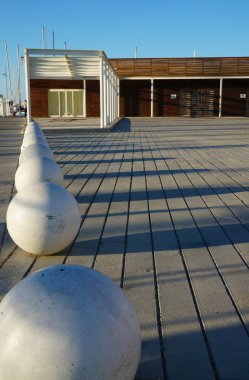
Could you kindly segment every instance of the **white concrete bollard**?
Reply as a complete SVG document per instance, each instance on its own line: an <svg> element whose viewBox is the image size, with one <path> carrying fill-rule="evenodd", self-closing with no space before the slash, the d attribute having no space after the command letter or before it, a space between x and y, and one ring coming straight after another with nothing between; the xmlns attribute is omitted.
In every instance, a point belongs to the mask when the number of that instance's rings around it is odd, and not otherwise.
<svg viewBox="0 0 249 380"><path fill-rule="evenodd" d="M7 227L10 235L15 243L23 250L36 255L49 255L59 252L67 247L74 239L80 227L80 214L78 205L72 194L67 191L64 187L53 183L40 182L24 188L18 192L10 202L7 212Z"/></svg>
<svg viewBox="0 0 249 380"><path fill-rule="evenodd" d="M37 136L36 134L32 133L33 134L28 134L24 136L23 141L21 147L21 152L25 149L30 145L35 144L39 144L44 145L48 147L48 146L47 142L45 138L41 136Z"/></svg>
<svg viewBox="0 0 249 380"><path fill-rule="evenodd" d="M9 380L42 380L46 379L61 380L130 380L134 379L139 361L141 344L139 323L133 307L125 294L112 280L100 273L89 268L79 266L61 265L40 270L30 275L20 282L5 296L0 305L0 379Z"/></svg>
<svg viewBox="0 0 249 380"><path fill-rule="evenodd" d="M37 157L47 157L53 159L54 159L54 157L53 153L50 148L45 145L39 144L31 144L24 150L21 153L19 157L19 165L20 165L25 161L32 158Z"/></svg>
<svg viewBox="0 0 249 380"><path fill-rule="evenodd" d="M42 131L38 129L39 130L29 129L26 128L24 135L24 139L25 138L29 135L37 135L35 136L41 137L45 139L45 137Z"/></svg>
<svg viewBox="0 0 249 380"><path fill-rule="evenodd" d="M58 164L53 160L49 158L45 157L36 157L25 161L19 166L15 174L15 184L17 191L19 191L26 187L39 182L51 182L63 185L64 179L63 174Z"/></svg>
<svg viewBox="0 0 249 380"><path fill-rule="evenodd" d="M32 122L28 123L28 124L25 129L25 134L28 131L32 130L33 131L43 132L42 131L42 130L39 124L35 122Z"/></svg>

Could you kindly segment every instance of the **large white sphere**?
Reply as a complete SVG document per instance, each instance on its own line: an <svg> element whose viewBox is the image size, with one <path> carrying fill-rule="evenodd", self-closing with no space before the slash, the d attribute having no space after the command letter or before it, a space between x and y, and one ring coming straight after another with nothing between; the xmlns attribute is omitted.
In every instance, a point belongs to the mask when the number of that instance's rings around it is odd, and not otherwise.
<svg viewBox="0 0 249 380"><path fill-rule="evenodd" d="M11 380L133 380L138 366L140 355L140 330L138 321L135 311L124 292L110 279L97 271L81 266L60 265L40 270L29 276L16 285L5 297L0 304L0 379Z"/></svg>
<svg viewBox="0 0 249 380"><path fill-rule="evenodd" d="M43 145L48 146L47 142L45 138L32 133L33 134L28 134L24 136L21 148L21 152L26 149L29 145L35 144L39 144Z"/></svg>
<svg viewBox="0 0 249 380"><path fill-rule="evenodd" d="M45 157L36 157L29 160L24 161L18 168L15 175L15 184L17 191L19 191L24 188L33 184L40 182L52 182L57 183L63 185L64 178L62 172L60 168L55 161L49 158Z"/></svg>
<svg viewBox="0 0 249 380"><path fill-rule="evenodd" d="M54 156L50 148L44 145L40 144L30 144L26 149L22 151L19 157L19 164L21 164L25 161L32 158L37 157L47 157L53 159L54 159Z"/></svg>
<svg viewBox="0 0 249 380"><path fill-rule="evenodd" d="M53 254L62 250L68 246L74 239L78 231L80 224L80 214L78 205L71 193L66 190L63 186L52 183L41 182L24 188L18 192L10 202L7 212L7 227L11 237L16 244L25 251L29 252L36 255L46 255Z"/></svg>

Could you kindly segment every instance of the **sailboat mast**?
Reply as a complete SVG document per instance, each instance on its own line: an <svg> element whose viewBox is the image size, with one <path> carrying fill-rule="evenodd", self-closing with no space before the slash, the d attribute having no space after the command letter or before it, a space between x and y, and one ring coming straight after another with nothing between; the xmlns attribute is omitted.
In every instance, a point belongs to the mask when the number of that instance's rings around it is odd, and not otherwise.
<svg viewBox="0 0 249 380"><path fill-rule="evenodd" d="M20 105L21 103L21 97L20 80L20 54L19 43L17 46L17 59L18 64L17 68L18 74L17 72L18 77L17 82L18 100L18 104Z"/></svg>
<svg viewBox="0 0 249 380"><path fill-rule="evenodd" d="M9 60L8 47L7 42L5 39L5 43L6 57L7 66L8 74L9 86L10 92L10 96L12 100L13 98L13 94L12 83L11 79L10 66Z"/></svg>
<svg viewBox="0 0 249 380"><path fill-rule="evenodd" d="M45 32L45 28L46 27L42 26L42 49L46 49L46 39Z"/></svg>

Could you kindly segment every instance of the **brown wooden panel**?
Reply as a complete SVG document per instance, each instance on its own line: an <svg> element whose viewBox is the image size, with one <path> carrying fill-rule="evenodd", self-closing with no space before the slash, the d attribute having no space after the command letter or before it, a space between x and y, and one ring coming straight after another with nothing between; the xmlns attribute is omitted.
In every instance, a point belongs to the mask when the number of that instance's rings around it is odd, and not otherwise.
<svg viewBox="0 0 249 380"><path fill-rule="evenodd" d="M45 79L39 80L35 79L31 79L30 84L31 88L38 88L57 89L82 89L84 88L83 81L79 80L55 80Z"/></svg>
<svg viewBox="0 0 249 380"><path fill-rule="evenodd" d="M99 80L87 80L86 83L86 116L89 117L100 117L100 84Z"/></svg>
<svg viewBox="0 0 249 380"><path fill-rule="evenodd" d="M148 76L152 76L156 77L160 76L164 77L171 76L232 76L249 75L249 57L227 57L223 58L219 57L211 58L205 58L202 57L198 58L158 58L116 59L111 60L115 69L120 77Z"/></svg>
<svg viewBox="0 0 249 380"><path fill-rule="evenodd" d="M31 108L33 117L48 117L48 89L83 89L83 81L75 80L36 80L32 79L30 82L31 100Z"/></svg>
<svg viewBox="0 0 249 380"><path fill-rule="evenodd" d="M246 58L241 58L238 63L238 72L242 75L248 75L249 71L249 57L244 57Z"/></svg>
<svg viewBox="0 0 249 380"><path fill-rule="evenodd" d="M207 76L217 76L221 75L221 62L220 58L206 58L204 59L203 60L203 74L205 74Z"/></svg>
<svg viewBox="0 0 249 380"><path fill-rule="evenodd" d="M168 76L169 74L169 60L167 59L152 59L152 70L153 76L159 77L162 76Z"/></svg>
<svg viewBox="0 0 249 380"><path fill-rule="evenodd" d="M154 116L218 116L219 91L219 80L154 80Z"/></svg>
<svg viewBox="0 0 249 380"><path fill-rule="evenodd" d="M180 85L179 81L155 80L154 83L154 106L153 108L154 116L164 117L165 116L180 116Z"/></svg>
<svg viewBox="0 0 249 380"><path fill-rule="evenodd" d="M152 68L151 59L135 59L134 64L134 73L135 77L137 74L139 77L140 72L143 72L145 76L151 76L152 74Z"/></svg>
<svg viewBox="0 0 249 380"><path fill-rule="evenodd" d="M150 109L151 105L150 100L150 80L120 80L120 116L139 116L143 117L150 116Z"/></svg>
<svg viewBox="0 0 249 380"><path fill-rule="evenodd" d="M222 109L222 116L248 116L248 106L249 84L249 79L240 80L224 79L223 82L223 86ZM241 98L240 95L245 94L247 98Z"/></svg>
<svg viewBox="0 0 249 380"><path fill-rule="evenodd" d="M45 102L47 105L48 100L47 91L44 92L44 89L31 87L31 92L30 90L31 96L31 106L32 116L37 117L48 117L48 110L46 110Z"/></svg>

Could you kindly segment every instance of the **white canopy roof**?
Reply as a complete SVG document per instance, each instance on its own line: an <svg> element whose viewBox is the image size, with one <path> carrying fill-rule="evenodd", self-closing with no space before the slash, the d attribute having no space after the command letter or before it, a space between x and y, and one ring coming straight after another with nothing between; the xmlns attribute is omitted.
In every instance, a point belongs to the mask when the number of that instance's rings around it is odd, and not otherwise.
<svg viewBox="0 0 249 380"><path fill-rule="evenodd" d="M25 76L27 105L27 119L29 123L32 120L30 94L30 80L35 79L66 79L70 80L75 79L80 80L95 79L99 79L100 83L100 113L101 119L100 123L101 127L105 127L110 124L119 117L119 79L113 67L107 57L104 51L88 50L76 50L38 49L24 49Z"/></svg>
<svg viewBox="0 0 249 380"><path fill-rule="evenodd" d="M94 79L100 77L100 60L101 56L106 63L112 67L108 59L103 51L87 50L74 50L32 49L26 49L29 56L29 73L30 79Z"/></svg>

